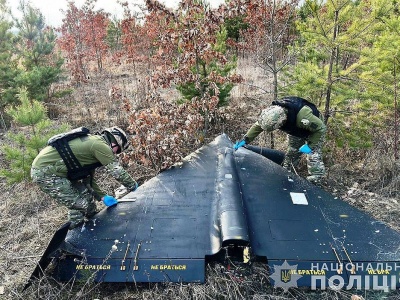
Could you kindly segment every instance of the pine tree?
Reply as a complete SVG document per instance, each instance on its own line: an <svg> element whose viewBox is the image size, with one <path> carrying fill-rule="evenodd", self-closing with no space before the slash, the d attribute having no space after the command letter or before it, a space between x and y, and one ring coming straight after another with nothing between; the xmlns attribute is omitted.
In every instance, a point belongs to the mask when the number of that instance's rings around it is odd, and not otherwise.
<svg viewBox="0 0 400 300"><path fill-rule="evenodd" d="M359 75L362 82L359 87L362 92L362 108L374 111L373 116L369 116L370 121L374 120L379 121L374 123L375 128L379 123L386 124L389 128L387 145L393 145L390 150L393 150L395 159L399 159L399 111L398 102L400 75L400 42L399 38L400 30L400 22L399 3L395 1L379 0L375 2L374 11L374 15L380 22L375 29L375 37L371 46L363 51L359 61L355 64L354 68L360 69Z"/></svg>
<svg viewBox="0 0 400 300"><path fill-rule="evenodd" d="M243 40L242 36L243 36L242 32L246 31L249 27L250 25L245 20L245 15L241 14L239 9L239 11L234 16L225 18L224 25L227 31L227 38L229 42L233 41L230 46L234 48L237 57L239 54L239 49L244 47L239 47L240 41Z"/></svg>
<svg viewBox="0 0 400 300"><path fill-rule="evenodd" d="M210 82L210 74L214 74L215 78L219 76L222 78L226 78L236 67L236 58L232 57L230 61L224 64L220 64L217 60L213 60L207 61L199 58L196 62L196 65L191 68L193 74L198 78L198 82L201 82L200 86L194 82L186 82L177 86L177 89L183 97L178 103L182 103L189 101L196 97L200 99L203 97L202 92L208 89ZM216 80L215 84L218 89L218 106L224 106L228 104L229 96L231 91L234 86L233 82L226 82L220 83ZM213 46L213 50L222 55L226 55L226 47L227 31L225 27L221 26L221 30L216 35L216 42ZM210 88L210 96L215 96L215 91Z"/></svg>
<svg viewBox="0 0 400 300"><path fill-rule="evenodd" d="M13 50L14 36L11 31L12 23L9 19L10 17L9 13L9 9L6 5L5 0L0 0L0 116L1 126L5 128L4 113L4 109L6 105L13 102L15 98L17 92L15 79L18 75L19 71L17 67L17 62L13 55Z"/></svg>
<svg viewBox="0 0 400 300"><path fill-rule="evenodd" d="M122 33L121 22L114 18L114 19L109 22L107 27L107 31L106 42L111 51L120 51L122 47Z"/></svg>
<svg viewBox="0 0 400 300"><path fill-rule="evenodd" d="M8 163L8 168L0 169L0 176L5 177L8 183L12 184L26 180L30 180L30 170L32 162L39 152L46 144L48 139L52 136L63 131L67 130L67 126L63 125L59 128L55 129L53 124L47 117L47 111L43 103L35 100L29 100L27 89L22 89L18 95L21 104L14 108L8 108L7 113L14 119L12 120L22 128L18 133L9 132L6 138L8 142L1 149L4 154L5 161Z"/></svg>
<svg viewBox="0 0 400 300"><path fill-rule="evenodd" d="M17 53L23 66L23 70L15 80L19 87L26 87L29 93L29 97L42 101L52 97L49 92L51 84L60 80L61 68L63 61L62 57L55 53L54 50L56 40L56 36L52 28L46 26L44 18L41 12L37 9L28 4L22 2L19 8L22 13L22 20L16 20L16 26L18 30L18 41Z"/></svg>
<svg viewBox="0 0 400 300"><path fill-rule="evenodd" d="M300 35L296 45L293 49L298 54L296 64L287 68L282 87L286 94L292 94L301 96L315 103L319 107L324 108L323 112L326 124L331 119L330 125L339 146L347 145L355 148L372 146L371 136L369 132L370 125L368 120L365 116L365 111L358 110L362 97L362 92L359 88L361 82L358 67L355 63L360 59L361 52L369 47L373 38L372 32L378 21L375 17L370 1L359 1L339 0L324 2L316 0L306 0L299 14L301 18L296 25Z"/></svg>

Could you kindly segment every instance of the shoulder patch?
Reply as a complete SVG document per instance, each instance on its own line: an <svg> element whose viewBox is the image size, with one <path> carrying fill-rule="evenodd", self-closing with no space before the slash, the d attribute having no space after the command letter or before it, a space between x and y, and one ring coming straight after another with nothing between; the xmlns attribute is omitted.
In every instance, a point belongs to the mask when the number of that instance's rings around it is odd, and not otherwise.
<svg viewBox="0 0 400 300"><path fill-rule="evenodd" d="M308 126L310 123L311 122L307 119L302 119L301 122L304 126Z"/></svg>

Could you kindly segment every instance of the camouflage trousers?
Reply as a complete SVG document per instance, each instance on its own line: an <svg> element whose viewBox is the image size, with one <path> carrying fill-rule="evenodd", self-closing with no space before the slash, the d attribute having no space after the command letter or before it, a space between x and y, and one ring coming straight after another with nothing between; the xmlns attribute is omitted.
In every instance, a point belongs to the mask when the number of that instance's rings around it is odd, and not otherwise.
<svg viewBox="0 0 400 300"><path fill-rule="evenodd" d="M96 204L91 193L83 181L71 181L64 177L58 176L52 173L53 165L42 169L31 168L31 175L32 181L39 185L42 191L48 194L60 204L69 208L68 218L71 223L70 226L71 229L83 222L85 217L90 218L96 213Z"/></svg>
<svg viewBox="0 0 400 300"><path fill-rule="evenodd" d="M308 174L307 179L311 182L316 183L320 181L325 175L325 168L322 157L322 147L324 139L322 137L321 141L313 151L311 154L306 154ZM288 170L291 171L298 166L301 156L304 153L299 152L299 148L306 142L306 139L293 136L289 134L288 139L288 148L282 166Z"/></svg>

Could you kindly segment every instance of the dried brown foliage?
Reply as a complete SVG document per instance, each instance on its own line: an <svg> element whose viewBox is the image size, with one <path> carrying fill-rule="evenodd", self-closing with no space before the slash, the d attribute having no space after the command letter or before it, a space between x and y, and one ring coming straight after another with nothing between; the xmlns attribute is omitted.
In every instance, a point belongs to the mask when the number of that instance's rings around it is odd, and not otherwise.
<svg viewBox="0 0 400 300"><path fill-rule="evenodd" d="M193 83L198 90L201 98L219 94L210 92L206 87L218 84L242 82L240 75L215 73L215 65L221 70L231 62L222 49L218 49L218 35L224 20L223 10L213 10L199 1L187 0L181 2L177 12L171 12L156 1L146 1L150 13L147 31L152 32L157 29L157 37L153 41L153 53L151 59L151 64L157 66L149 78L154 87L167 87L174 85ZM209 69L212 63L214 69Z"/></svg>
<svg viewBox="0 0 400 300"><path fill-rule="evenodd" d="M75 83L79 83L86 82L89 75L90 62L95 62L97 71L101 71L103 67L103 61L107 54L108 50L108 46L105 40L107 33L107 26L109 22L108 14L103 11L93 11L95 0L86 0L84 6L79 9L73 2L69 2L67 11L60 30L61 35L58 39L58 44L66 59L66 66L69 70L72 78Z"/></svg>
<svg viewBox="0 0 400 300"><path fill-rule="evenodd" d="M204 141L205 134L204 129L205 111L209 114L217 113L217 107L218 99L214 97L208 101L205 100L195 99L191 102L180 105L169 103L158 96L150 97L149 102L153 103L152 107L133 112L130 116L130 122L129 131L133 133L132 146L137 150L124 158L134 161L157 171L157 172L165 169L180 161L183 157L187 155L189 149L193 149Z"/></svg>

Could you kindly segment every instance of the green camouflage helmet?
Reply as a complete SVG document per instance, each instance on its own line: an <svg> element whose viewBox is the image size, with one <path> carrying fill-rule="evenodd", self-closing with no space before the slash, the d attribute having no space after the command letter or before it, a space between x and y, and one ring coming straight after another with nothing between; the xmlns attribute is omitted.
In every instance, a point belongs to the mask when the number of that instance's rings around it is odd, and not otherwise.
<svg viewBox="0 0 400 300"><path fill-rule="evenodd" d="M103 134L107 134L112 136L113 137L120 148L120 151L116 153L119 153L127 149L129 146L128 136L127 135L121 128L114 126L115 127L106 128L100 133Z"/></svg>
<svg viewBox="0 0 400 300"><path fill-rule="evenodd" d="M273 105L263 110L261 113L258 121L262 129L265 131L271 132L272 131L279 128L286 122L287 116L285 109L280 106L274 105Z"/></svg>

